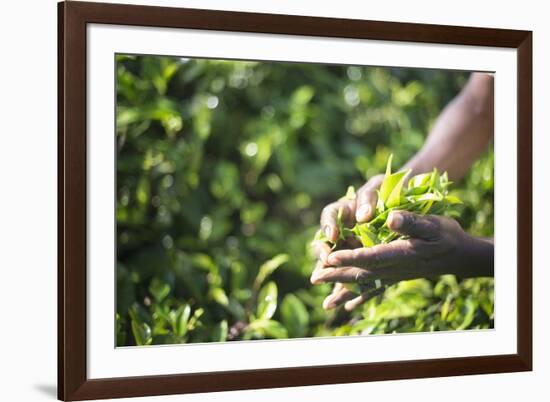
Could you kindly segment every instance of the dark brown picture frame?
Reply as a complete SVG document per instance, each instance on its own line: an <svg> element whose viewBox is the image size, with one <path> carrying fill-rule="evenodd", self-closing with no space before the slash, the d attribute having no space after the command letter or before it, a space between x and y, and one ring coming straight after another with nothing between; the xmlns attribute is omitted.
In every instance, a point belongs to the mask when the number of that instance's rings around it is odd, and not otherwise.
<svg viewBox="0 0 550 402"><path fill-rule="evenodd" d="M58 397L62 400L76 400L296 386L489 373L496 373L532 370L532 32L525 31L325 18L127 5L96 3L64 2L58 4ZM518 75L517 100L518 123L517 130L518 188L517 205L518 251L517 278L517 353L506 355L322 366L120 378L88 379L86 371L86 271L87 267L86 224L87 199L86 150L86 27L90 23L280 34L383 40L498 47L517 49L517 71Z"/></svg>

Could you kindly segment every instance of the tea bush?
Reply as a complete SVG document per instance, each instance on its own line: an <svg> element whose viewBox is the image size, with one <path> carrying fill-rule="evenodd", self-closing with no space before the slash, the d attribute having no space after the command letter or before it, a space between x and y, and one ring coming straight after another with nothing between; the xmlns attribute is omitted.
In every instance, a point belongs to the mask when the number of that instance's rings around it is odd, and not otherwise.
<svg viewBox="0 0 550 402"><path fill-rule="evenodd" d="M367 177L383 172L390 152L394 157L394 167L402 164L420 148L435 117L464 84L468 75L462 72L307 64L182 59L170 57L117 56L117 208L117 346L175 343L483 328L493 327L493 280L488 278L462 280L447 275L434 282L422 279L398 283L350 314L341 310L325 312L320 305L331 289L330 285L311 286L308 280L315 263L308 246L317 229L320 211L326 204L340 197L349 185L360 186ZM462 203L458 219L468 232L482 236L493 236L493 152L488 150L463 181L453 184Z"/></svg>

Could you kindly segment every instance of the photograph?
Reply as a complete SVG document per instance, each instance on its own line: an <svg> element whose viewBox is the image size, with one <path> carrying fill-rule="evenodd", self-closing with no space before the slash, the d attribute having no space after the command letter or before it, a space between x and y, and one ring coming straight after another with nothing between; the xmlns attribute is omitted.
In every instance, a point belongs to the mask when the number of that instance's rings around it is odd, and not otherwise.
<svg viewBox="0 0 550 402"><path fill-rule="evenodd" d="M354 336L494 329L494 191L493 112L494 75L490 72L245 60L226 60L156 55L119 54L115 56L116 90L116 347L170 344L246 341L317 337Z"/></svg>

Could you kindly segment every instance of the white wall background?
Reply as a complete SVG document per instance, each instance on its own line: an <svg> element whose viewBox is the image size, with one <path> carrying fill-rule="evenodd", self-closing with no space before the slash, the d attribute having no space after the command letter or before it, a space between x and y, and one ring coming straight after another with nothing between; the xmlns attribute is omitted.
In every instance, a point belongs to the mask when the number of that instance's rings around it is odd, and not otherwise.
<svg viewBox="0 0 550 402"><path fill-rule="evenodd" d="M45 401L55 399L56 381L56 73L56 0L20 0L0 3L0 120L0 372L1 378L0 399L7 401ZM399 21L527 29L534 31L534 210L535 371L530 373L490 375L267 390L131 399L135 401L263 401L302 400L329 401L341 399L358 400L456 401L481 400L515 401L527 398L533 401L548 400L547 382L550 377L550 322L547 318L550 295L546 288L550 282L550 270L545 261L546 226L549 222L549 209L545 207L545 199L549 195L547 174L550 169L545 155L550 149L550 123L545 112L549 107L547 94L550 89L550 27L545 2L530 0L512 2L468 0L445 2L433 0L360 2L349 0L328 1L248 0L140 0L136 3L218 9Z"/></svg>

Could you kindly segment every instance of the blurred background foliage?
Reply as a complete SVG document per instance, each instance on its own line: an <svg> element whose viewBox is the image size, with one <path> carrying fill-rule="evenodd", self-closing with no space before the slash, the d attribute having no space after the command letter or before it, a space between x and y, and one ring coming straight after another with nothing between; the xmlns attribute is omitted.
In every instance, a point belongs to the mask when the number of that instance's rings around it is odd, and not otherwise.
<svg viewBox="0 0 550 402"><path fill-rule="evenodd" d="M422 279L398 283L350 314L342 310L325 312L320 305L331 290L330 285L310 286L309 277L315 264L308 247L316 231L321 208L343 195L348 185L360 186L367 177L383 172L390 152L394 154L394 167L402 164L420 148L434 119L466 82L468 73L451 71L261 62L201 60L167 57L117 55L117 83L117 346L256 339L488 328L493 326L493 280L488 278L462 280L446 275L435 282ZM493 236L493 152L489 149L464 180L454 186L465 203L458 219L471 234Z"/></svg>

